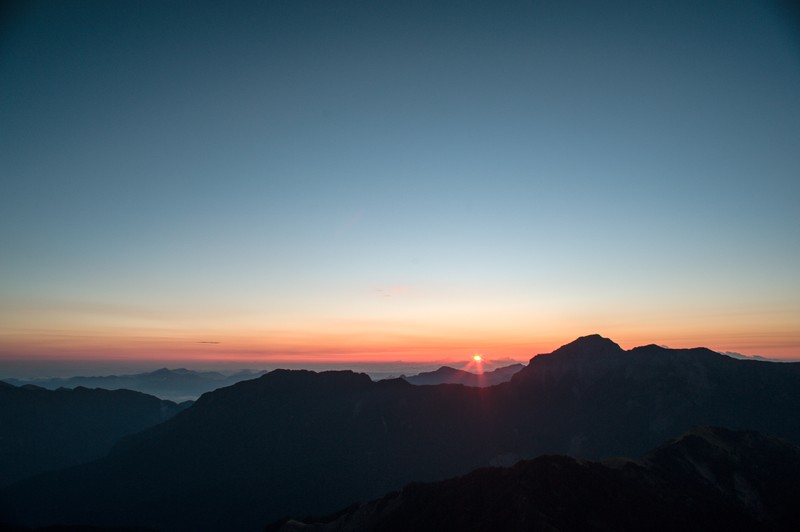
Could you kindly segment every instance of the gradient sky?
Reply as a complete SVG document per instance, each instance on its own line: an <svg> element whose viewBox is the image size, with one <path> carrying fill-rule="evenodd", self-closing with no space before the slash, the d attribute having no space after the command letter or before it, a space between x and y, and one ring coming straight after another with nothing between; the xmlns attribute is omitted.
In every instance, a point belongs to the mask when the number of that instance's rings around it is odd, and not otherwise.
<svg viewBox="0 0 800 532"><path fill-rule="evenodd" d="M586 334L600 333L627 347L651 343L708 347L754 355L800 358L800 16L784 2L729 1L529 2L402 1L146 2L23 2L4 10L0 38L0 358L111 358L235 360L467 360L476 350L491 358L527 359Z"/></svg>

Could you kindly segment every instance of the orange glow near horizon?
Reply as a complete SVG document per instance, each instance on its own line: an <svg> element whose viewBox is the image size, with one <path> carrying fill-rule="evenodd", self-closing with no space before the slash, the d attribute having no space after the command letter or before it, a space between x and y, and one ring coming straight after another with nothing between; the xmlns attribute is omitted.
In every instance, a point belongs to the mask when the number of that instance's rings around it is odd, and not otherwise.
<svg viewBox="0 0 800 532"><path fill-rule="evenodd" d="M687 327L676 329L672 327L627 328L613 324L578 324L569 328L552 323L532 329L517 322L496 327L428 325L404 322L328 321L318 320L301 326L287 323L268 329L234 328L227 324L210 327L180 327L159 329L126 327L93 328L85 326L66 326L37 329L18 327L6 329L0 337L0 359L178 360L210 362L273 363L375 363L386 362L455 363L469 357L471 365L520 362L526 362L538 354L548 353L580 336L598 333L616 342L624 349L653 343L674 348L707 347L711 349L788 360L800 359L796 336L780 326L766 332L743 329L735 330L729 325L712 327L710 331Z"/></svg>
<svg viewBox="0 0 800 532"><path fill-rule="evenodd" d="M376 297L370 292L348 292L347 305L338 293L330 294L319 303L304 300L278 308L226 304L210 298L202 304L114 304L65 300L24 301L11 299L0 302L0 359L173 360L251 364L298 363L440 362L453 365L479 354L487 371L496 363L511 361L527 362L536 355L550 352L578 337L597 333L628 349L653 343L674 348L706 347L710 349L787 360L800 360L800 332L797 327L795 307L791 303L770 312L720 310L711 304L688 307L671 300L658 300L658 305L646 306L618 300L616 306L551 298L502 297L485 290L454 290L421 284L392 292L392 298Z"/></svg>
<svg viewBox="0 0 800 532"><path fill-rule="evenodd" d="M398 338L367 339L363 342L356 342L345 339L307 336L305 343L295 342L288 338L282 338L271 341L253 337L214 335L195 338L163 336L95 336L87 334L70 334L51 333L39 335L19 335L0 339L0 358L53 359L151 360L186 360L255 363L263 362L274 363L347 363L402 362L423 363L434 362L455 363L463 359L465 352L474 351L470 344L479 343L474 340L466 341L424 337L392 342ZM510 362L520 361L525 362L538 353L523 343L492 342L491 351L501 353L498 358ZM481 355L471 355L470 364L482 361Z"/></svg>

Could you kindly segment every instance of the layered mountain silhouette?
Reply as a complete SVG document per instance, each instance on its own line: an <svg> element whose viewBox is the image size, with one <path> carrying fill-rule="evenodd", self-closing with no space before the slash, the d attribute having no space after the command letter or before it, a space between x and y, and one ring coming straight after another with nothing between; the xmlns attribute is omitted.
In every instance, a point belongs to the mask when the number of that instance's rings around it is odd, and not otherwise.
<svg viewBox="0 0 800 532"><path fill-rule="evenodd" d="M414 386L401 379L374 382L366 375L346 372L277 371L203 395L193 406L164 423L122 440L108 456L86 465L22 481L0 492L0 520L30 525L63 524L134 525L166 530L254 530L283 517L327 514L352 503L372 499L414 481L438 481L490 465L508 465L546 453L567 454L581 458L637 456L697 425L721 426L737 430L755 430L800 443L800 365L738 360L703 349L672 350L652 345L625 351L608 339L595 335L578 339L549 354L536 356L508 382L480 389L461 385Z"/></svg>
<svg viewBox="0 0 800 532"><path fill-rule="evenodd" d="M114 391L84 388L49 390L29 385L20 388L0 381L0 487L41 472L79 464L104 456L121 437L132 434L167 420L190 405L181 405L137 392L124 390Z"/></svg>
<svg viewBox="0 0 800 532"><path fill-rule="evenodd" d="M242 381L258 377L267 372L243 370L231 375L227 375L217 372L198 372L183 368L173 369L162 368L155 371L135 374L100 376L79 376L67 378L38 379L34 380L5 379L5 382L18 386L30 384L49 389L85 387L90 388L101 388L110 390L125 389L137 391L178 402L195 399L204 393Z"/></svg>
<svg viewBox="0 0 800 532"><path fill-rule="evenodd" d="M796 487L800 472L800 448L785 441L752 432L734 432L719 428L702 427L693 430L638 460L614 459L601 462L584 461L570 457L549 455L519 462L511 468L491 468L479 469L464 476L433 483L414 483L374 501L359 505L328 518L304 522L289 520L267 527L267 532L338 532L365 530L387 532L541 530L577 531L600 530L629 531L654 530L714 531L793 530L800 521L800 507L797 503Z"/></svg>
<svg viewBox="0 0 800 532"><path fill-rule="evenodd" d="M520 371L525 366L521 364L513 364L508 366L497 368L491 371L487 371L479 374L446 366L443 366L434 371L426 372L411 376L402 376L401 378L412 384L419 385L462 384L466 386L479 387L486 387L509 381L513 375Z"/></svg>

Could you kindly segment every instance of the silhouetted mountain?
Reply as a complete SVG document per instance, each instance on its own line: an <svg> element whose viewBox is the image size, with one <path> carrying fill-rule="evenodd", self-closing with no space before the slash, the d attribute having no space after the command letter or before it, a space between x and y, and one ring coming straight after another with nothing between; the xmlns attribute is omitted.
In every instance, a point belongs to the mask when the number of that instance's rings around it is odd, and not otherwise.
<svg viewBox="0 0 800 532"><path fill-rule="evenodd" d="M120 442L109 456L89 464L21 482L0 493L0 518L32 525L52 523L129 524L172 530L255 529L284 516L321 515L356 501L365 501L414 481L440 480L488 465L504 465L550 452L589 458L636 456L698 424L759 431L800 442L800 365L737 360L704 349L672 350L650 345L626 351L599 335L580 338L550 354L535 357L508 382L483 389L457 385L415 386L399 379L373 382L366 375L347 372L278 371L205 394L190 408L170 420Z"/></svg>
<svg viewBox="0 0 800 532"><path fill-rule="evenodd" d="M734 432L717 428L698 428L638 460L617 459L598 463L551 455L517 463L514 467L480 469L461 477L433 483L415 483L375 501L357 506L327 519L300 522L290 520L267 527L267 532L339 532L361 530L388 532L413 530L417 532L535 530L581 531L594 530L634 531L649 530L743 531L764 530L795 530L800 519L796 488L800 472L800 448L781 440L750 432Z"/></svg>
<svg viewBox="0 0 800 532"><path fill-rule="evenodd" d="M6 383L0 383L0 486L42 472L71 466L104 456L121 437L137 432L168 419L188 406L127 390L113 391L78 388L74 390L63 389L52 391L30 385L16 387Z"/></svg>
<svg viewBox="0 0 800 532"><path fill-rule="evenodd" d="M432 372L426 372L411 376L402 376L401 378L412 384L417 385L462 384L467 386L480 387L492 386L498 384L509 381L513 375L525 366L521 364L515 364L478 374L454 368L447 366L443 366Z"/></svg>
<svg viewBox="0 0 800 532"><path fill-rule="evenodd" d="M49 389L85 387L90 388L101 388L110 390L125 389L138 391L178 402L195 399L204 393L245 380L255 378L267 372L263 371L253 371L243 370L232 375L226 375L216 372L197 372L183 368L173 369L162 368L151 372L127 375L93 376L79 376L68 378L38 379L34 380L4 379L8 383L20 386L30 384Z"/></svg>

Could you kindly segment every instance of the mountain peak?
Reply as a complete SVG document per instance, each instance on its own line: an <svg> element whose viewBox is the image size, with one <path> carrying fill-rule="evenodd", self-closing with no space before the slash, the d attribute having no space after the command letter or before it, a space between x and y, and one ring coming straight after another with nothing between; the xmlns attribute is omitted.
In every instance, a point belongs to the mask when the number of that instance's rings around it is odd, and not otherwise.
<svg viewBox="0 0 800 532"><path fill-rule="evenodd" d="M609 354L614 353L618 353L623 351L621 347L613 341L598 334L583 336L578 338L572 342L562 346L552 353L580 355Z"/></svg>
<svg viewBox="0 0 800 532"><path fill-rule="evenodd" d="M474 387L487 387L506 382L515 374L525 367L521 364L514 364L512 365L499 367L491 370L487 370L479 374L461 369L457 369L449 366L443 366L431 372L425 372L415 375L401 377L406 381L412 384L417 385L458 384Z"/></svg>
<svg viewBox="0 0 800 532"><path fill-rule="evenodd" d="M512 381L520 381L531 378L536 379L542 378L554 382L564 375L579 370L587 377L586 371L597 372L603 372L618 365L624 359L619 355L624 355L625 351L613 341L598 334L580 337L548 354L541 354L534 357L527 366L512 377Z"/></svg>

